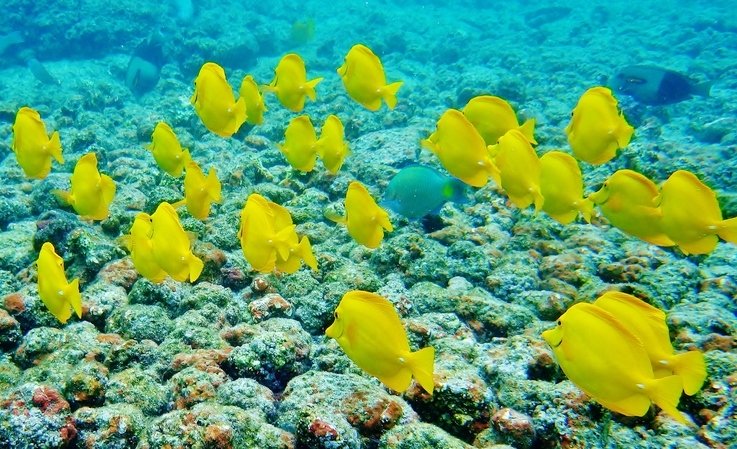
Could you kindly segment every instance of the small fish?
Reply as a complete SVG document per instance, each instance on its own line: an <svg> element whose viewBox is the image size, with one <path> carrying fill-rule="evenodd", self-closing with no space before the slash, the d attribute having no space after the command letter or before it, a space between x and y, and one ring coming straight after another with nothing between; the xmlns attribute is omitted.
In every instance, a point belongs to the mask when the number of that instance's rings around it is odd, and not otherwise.
<svg viewBox="0 0 737 449"><path fill-rule="evenodd" d="M694 95L709 97L711 83L698 83L679 73L658 67L637 65L623 68L609 80L609 85L615 92L633 97L638 102L649 105L663 105L676 103L690 98Z"/></svg>
<svg viewBox="0 0 737 449"><path fill-rule="evenodd" d="M152 134L152 143L146 147L153 155L159 167L171 176L176 177L181 176L184 166L192 160L188 149L183 149L176 135L169 125L164 122L159 122L156 126Z"/></svg>
<svg viewBox="0 0 737 449"><path fill-rule="evenodd" d="M639 339L635 336L610 313L600 307L587 303L579 303L572 306L558 319L556 327L543 332L542 337L551 348L559 365L569 380L604 407L627 416L644 416L653 402L681 424L687 422L677 408L682 390L682 379L676 375L660 378L655 378L648 354Z"/></svg>
<svg viewBox="0 0 737 449"><path fill-rule="evenodd" d="M135 96L140 96L155 88L160 78L161 69L164 64L163 45L163 35L155 33L142 41L135 49L129 61L126 71L126 85Z"/></svg>
<svg viewBox="0 0 737 449"><path fill-rule="evenodd" d="M102 174L98 171L96 153L91 152L82 156L76 164L71 179L71 191L64 191L54 190L53 194L62 202L71 206L83 219L98 220L105 220L109 215L109 208L114 198L116 191L116 184L108 175Z"/></svg>
<svg viewBox="0 0 737 449"><path fill-rule="evenodd" d="M531 144L537 144L534 135L535 119L527 119L524 124L520 125L514 111L509 103L500 97L484 95L475 97L470 100L462 110L463 113L479 132L487 145L493 145L497 144L498 139L511 129L519 129Z"/></svg>
<svg viewBox="0 0 737 449"><path fill-rule="evenodd" d="M466 184L457 179L440 173L432 168L418 165L404 168L397 173L390 181L387 187L381 205L410 219L420 219L427 215L437 213L444 204L449 201L456 202L464 202L466 198Z"/></svg>
<svg viewBox="0 0 737 449"><path fill-rule="evenodd" d="M352 181L349 185L345 200L345 217L327 216L330 220L346 225L349 235L358 243L372 249L377 248L383 239L384 231L392 232L393 228L389 219L388 213L378 205L364 186L357 181Z"/></svg>
<svg viewBox="0 0 737 449"><path fill-rule="evenodd" d="M706 254L711 252L716 246L720 237L729 243L737 244L737 217L724 220L715 194L711 189L700 181L693 173L683 170L677 170L662 184L660 195L656 201L662 211L662 228L666 235L686 254Z"/></svg>
<svg viewBox="0 0 737 449"><path fill-rule="evenodd" d="M542 208L544 199L541 193L540 184L541 165L538 156L525 135L518 129L511 129L501 137L496 145L490 147L489 151L494 157L494 162L500 171L501 185L514 205L520 208L525 208L534 203L536 212Z"/></svg>
<svg viewBox="0 0 737 449"><path fill-rule="evenodd" d="M320 138L316 141L317 154L322 160L324 166L331 174L335 175L341 168L345 159L350 152L348 144L345 140L343 124L338 117L334 115L329 115L322 126Z"/></svg>
<svg viewBox="0 0 737 449"><path fill-rule="evenodd" d="M666 377L675 374L682 378L683 390L687 395L692 395L700 390L706 377L706 368L703 354L699 351L690 351L683 353L675 354L671 342L665 314L662 310L658 309L631 295L615 291L609 291L598 298L593 304L609 312L624 326L641 341L648 354L656 378Z"/></svg>
<svg viewBox="0 0 737 449"><path fill-rule="evenodd" d="M453 176L474 187L481 187L485 185L490 177L499 185L501 181L499 170L492 160L483 138L469 120L460 111L453 109L448 109L438 120L436 130L428 138L421 141L421 145L436 155L445 169Z"/></svg>
<svg viewBox="0 0 737 449"><path fill-rule="evenodd" d="M58 130L48 136L45 125L38 112L28 107L23 107L18 110L13 127L13 137L12 148L19 164L28 178L44 179L51 170L51 158L55 159L60 164L64 163Z"/></svg>
<svg viewBox="0 0 737 449"><path fill-rule="evenodd" d="M524 14L525 24L530 28L538 28L542 26L562 19L568 16L572 10L570 7L551 6L553 7L543 7Z"/></svg>
<svg viewBox="0 0 737 449"><path fill-rule="evenodd" d="M64 261L56 252L52 243L46 241L42 246L37 262L38 276L38 292L40 297L50 313L56 317L63 325L71 317L72 311L80 318L82 317L82 301L79 289L79 278L74 278L72 282L68 282L64 271Z"/></svg>
<svg viewBox="0 0 737 449"><path fill-rule="evenodd" d="M315 86L323 79L322 77L307 81L306 76L306 71L304 62L300 56L294 53L290 53L282 57L275 70L275 76L270 84L263 87L264 91L275 93L278 99L283 106L294 112L300 112L304 108L305 98L309 98L314 102L316 98Z"/></svg>
<svg viewBox="0 0 737 449"><path fill-rule="evenodd" d="M231 87L226 78L224 69L216 63L208 62L202 66L198 75L194 82L195 89L190 101L207 129L222 137L229 137L236 133L241 126L246 120L246 106L245 101L242 97L236 101Z"/></svg>
<svg viewBox="0 0 737 449"><path fill-rule="evenodd" d="M193 254L190 239L181 224L177 213L173 206L166 202L161 202L151 217L153 230L151 239L153 255L157 264L171 277L177 281L182 282L188 281L195 282L202 272L204 265L202 260Z"/></svg>
<svg viewBox="0 0 737 449"><path fill-rule="evenodd" d="M248 75L243 78L239 91L239 96L244 99L246 110L246 122L251 125L259 125L263 123L263 114L267 109L260 91L252 75Z"/></svg>
<svg viewBox="0 0 737 449"><path fill-rule="evenodd" d="M336 70L339 75L349 96L364 107L372 111L377 111L381 106L383 100L391 110L395 108L397 101L396 94L403 83L402 81L387 84L383 67L379 58L367 47L361 44L356 44L348 51L343 65Z"/></svg>
<svg viewBox="0 0 737 449"><path fill-rule="evenodd" d="M590 222L593 209L593 204L590 199L583 197L583 181L581 171L575 158L566 153L558 151L551 151L540 157L540 192L544 199L542 210L554 219L562 224L567 224L573 221L580 213L586 222Z"/></svg>
<svg viewBox="0 0 737 449"><path fill-rule="evenodd" d="M34 58L30 58L27 62L27 66L35 78L44 84L58 86L61 84L59 80L49 73L48 71L41 62Z"/></svg>
<svg viewBox="0 0 737 449"><path fill-rule="evenodd" d="M196 162L190 161L186 167L186 173L184 181L184 192L187 209L192 216L200 220L205 220L209 215L211 206L213 202L220 203L222 202L221 194L222 186L217 176L215 168L211 168L206 177L202 170Z"/></svg>
<svg viewBox="0 0 737 449"><path fill-rule="evenodd" d="M619 108L617 100L613 97L610 89L603 87L594 87L589 89L582 95L573 111L571 120L565 129L574 155L577 159L593 164L602 164L615 157L617 150L624 148L628 145L633 134L634 130L627 122Z"/></svg>
<svg viewBox="0 0 737 449"><path fill-rule="evenodd" d="M290 40L297 45L302 45L308 43L314 38L315 30L315 21L311 17L306 19L293 22L290 32Z"/></svg>
<svg viewBox="0 0 737 449"><path fill-rule="evenodd" d="M132 225L128 235L125 240L127 247L131 254L131 258L137 272L153 283L161 283L166 278L167 274L161 267L154 256L153 247L153 224L151 216L142 212L137 214Z"/></svg>
<svg viewBox="0 0 737 449"><path fill-rule="evenodd" d="M270 201L258 194L252 193L248 198L241 212L240 225L238 236L244 256L253 269L260 272L271 272L278 269L287 273L295 272L303 260L312 270L317 270L317 262L312 251L309 239L304 235L300 241L290 215L287 209Z"/></svg>
<svg viewBox="0 0 737 449"><path fill-rule="evenodd" d="M431 396L434 389L434 358L435 352L433 347L427 347L415 352L411 351L406 332L394 307L388 300L374 293L355 290L344 295L334 313L334 322L324 331L327 337L335 339L346 354L356 365L394 391L403 392L409 388L413 377Z"/></svg>
<svg viewBox="0 0 737 449"><path fill-rule="evenodd" d="M293 118L285 131L285 142L277 146L286 159L294 169L304 172L309 172L313 170L317 157L317 138L314 127L308 115L304 115Z"/></svg>
<svg viewBox="0 0 737 449"><path fill-rule="evenodd" d="M611 224L623 232L655 245L660 246L671 246L675 244L664 232L662 224L662 211L657 206L656 202L659 192L655 183L640 173L627 169L615 171L604 183L600 190L591 194L588 198L598 207Z"/></svg>

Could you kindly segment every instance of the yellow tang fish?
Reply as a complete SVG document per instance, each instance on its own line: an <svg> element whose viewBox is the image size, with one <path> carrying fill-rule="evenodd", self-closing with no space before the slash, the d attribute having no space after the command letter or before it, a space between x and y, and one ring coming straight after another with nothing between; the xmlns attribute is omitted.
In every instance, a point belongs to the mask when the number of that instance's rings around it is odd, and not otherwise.
<svg viewBox="0 0 737 449"><path fill-rule="evenodd" d="M647 353L641 341L635 336L610 313L600 307L587 303L578 303L569 308L558 320L555 328L544 331L541 336L550 346L562 370L571 381L588 395L608 409L629 416L643 416L649 409L652 401L680 423L687 423L677 408L682 389L681 377L675 375L656 379Z"/></svg>
<svg viewBox="0 0 737 449"><path fill-rule="evenodd" d="M244 256L255 270L261 272L271 272L277 268L288 273L298 270L300 260L304 260L313 270L317 270L317 262L314 257L309 241L306 237L299 241L291 217L286 209L266 199L262 196L254 193L249 196L241 213L240 227L238 234Z"/></svg>
<svg viewBox="0 0 737 449"><path fill-rule="evenodd" d="M159 122L156 126L152 134L152 143L147 147L151 152L160 168L173 177L179 177L182 173L184 167L191 159L188 149L183 149L176 135L169 125L164 122Z"/></svg>
<svg viewBox="0 0 737 449"><path fill-rule="evenodd" d="M251 125L260 125L263 121L263 114L267 109L260 91L252 75L248 75L243 78L239 91L239 96L245 100L247 123Z"/></svg>
<svg viewBox="0 0 737 449"><path fill-rule="evenodd" d="M317 261L313 253L311 245L308 237L303 235L300 240L296 232L289 232L287 243L289 250L287 257L284 257L278 253L275 262L275 268L282 272L290 274L296 272L299 268L302 261L314 271L318 269ZM294 229L292 218L288 210L284 207L268 200L269 205L274 217L274 223L277 233L284 229Z"/></svg>
<svg viewBox="0 0 737 449"><path fill-rule="evenodd" d="M180 282L188 281L193 282L200 276L204 266L203 261L192 253L190 239L181 224L177 213L173 206L166 202L161 202L151 217L153 230L152 235L152 249L156 263L174 279Z"/></svg>
<svg viewBox="0 0 737 449"><path fill-rule="evenodd" d="M534 203L536 211L540 210L544 201L540 188L540 180L541 166L538 156L525 135L518 129L512 129L499 138L497 145L490 147L489 152L495 155L494 161L501 173L501 186L514 204L520 208L525 208Z"/></svg>
<svg viewBox="0 0 737 449"><path fill-rule="evenodd" d="M436 131L426 139L421 141L421 145L436 155L442 164L451 175L474 187L483 187L488 181L489 177L493 178L497 184L501 184L500 174L499 170L492 160L483 139L471 122L459 111L454 109L448 109L440 118L437 123Z"/></svg>
<svg viewBox="0 0 737 449"><path fill-rule="evenodd" d="M604 183L600 190L591 194L588 198L595 204L599 206L600 210L613 226L626 233L649 243L660 246L672 246L676 244L663 232L662 223L662 211L657 207L655 201L659 193L657 187L654 182L639 173L627 169L615 171Z"/></svg>
<svg viewBox="0 0 737 449"><path fill-rule="evenodd" d="M76 164L71 179L71 188L69 192L55 190L53 192L59 200L72 206L77 213L84 219L103 220L109 216L109 207L115 195L116 189L115 183L110 177L99 172L97 167L98 163L95 152L90 152L81 157Z"/></svg>
<svg viewBox="0 0 737 449"><path fill-rule="evenodd" d="M184 192L187 209L192 216L200 220L205 220L209 215L212 202L221 203L221 183L217 177L215 168L211 168L206 178L200 167L194 161L190 161L186 167L186 173L184 181Z"/></svg>
<svg viewBox="0 0 737 449"><path fill-rule="evenodd" d="M540 191L544 199L542 210L558 222L565 224L572 222L580 213L586 222L590 222L593 209L593 204L589 198L583 198L583 181L581 171L576 160L571 155L558 151L551 151L540 157Z"/></svg>
<svg viewBox="0 0 737 449"><path fill-rule="evenodd" d="M142 212L137 214L126 239L126 245L130 252L132 261L137 272L153 283L160 283L166 278L167 274L161 267L155 259L153 251L153 225L151 215Z"/></svg>
<svg viewBox="0 0 737 449"><path fill-rule="evenodd" d="M664 312L631 295L615 291L610 291L599 297L593 304L610 313L635 336L641 341L650 359L654 374L657 378L669 376L675 374L681 377L684 391L687 395L692 395L699 391L706 377L706 368L703 354L699 351L691 351L679 354L675 354L672 346Z"/></svg>
<svg viewBox="0 0 737 449"><path fill-rule="evenodd" d="M662 228L666 235L675 242L685 254L705 254L710 252L716 247L719 237L731 243L737 243L737 217L723 220L722 215L715 193L692 173L684 170L677 170L663 183L658 201L663 214L662 221Z"/></svg>
<svg viewBox="0 0 737 449"><path fill-rule="evenodd" d="M40 297L50 313L56 317L62 323L66 323L71 316L73 310L76 315L81 318L82 314L82 302L79 290L79 281L76 277L70 284L65 276L63 259L56 253L53 244L47 242L42 245L37 261L38 275L38 292Z"/></svg>
<svg viewBox="0 0 737 449"><path fill-rule="evenodd" d="M344 295L334 313L334 322L325 331L326 336L335 339L351 360L367 373L379 379L384 385L398 392L405 392L411 384L412 376L431 396L434 389L434 347L427 347L412 353L406 332L394 307L388 300L374 293L355 290Z"/></svg>
<svg viewBox="0 0 737 449"><path fill-rule="evenodd" d="M616 154L617 150L626 147L629 143L634 131L633 127L629 125L619 109L617 100L613 97L610 89L603 87L592 87L582 95L572 113L572 118L565 130L568 136L568 141L573 151L574 156L580 160L593 164L602 164L612 159Z"/></svg>
<svg viewBox="0 0 737 449"><path fill-rule="evenodd" d="M396 94L403 83L402 81L387 84L383 67L379 58L367 47L361 44L355 44L346 55L343 65L336 70L343 82L345 89L351 98L366 108L372 111L377 111L381 106L382 98L390 109L395 108L397 101Z"/></svg>
<svg viewBox="0 0 737 449"><path fill-rule="evenodd" d="M57 130L48 137L45 125L37 111L27 107L23 107L18 110L13 127L13 136L12 149L20 166L28 178L43 179L50 173L52 156L59 164L64 163L59 135Z"/></svg>
<svg viewBox="0 0 737 449"><path fill-rule="evenodd" d="M195 88L190 101L206 128L218 135L224 137L229 137L236 133L241 126L246 120L246 104L244 99L240 98L236 101L231 87L226 78L223 68L214 62L207 62L201 68L194 82Z"/></svg>
<svg viewBox="0 0 737 449"><path fill-rule="evenodd" d="M317 156L317 139L315 130L309 116L305 115L291 119L285 132L285 143L277 145L279 149L293 168L303 172L309 172L313 170Z"/></svg>
<svg viewBox="0 0 737 449"><path fill-rule="evenodd" d="M275 77L269 85L263 87L265 91L274 92L283 106L294 112L299 112L303 109L306 96L314 101L316 97L315 86L324 78L318 78L308 81L306 78L306 71L304 62L300 56L294 53L290 53L282 57L275 70Z"/></svg>
<svg viewBox="0 0 737 449"><path fill-rule="evenodd" d="M318 155L322 160L325 167L331 174L337 174L350 151L347 143L344 137L344 128L342 123L338 117L334 115L329 115L321 128L321 135L316 144Z"/></svg>
<svg viewBox="0 0 737 449"><path fill-rule="evenodd" d="M463 113L468 119L477 129L487 145L495 145L500 137L504 135L509 129L519 129L531 144L537 144L534 135L535 119L527 119L524 124L520 125L514 111L509 103L500 97L484 95L472 98L463 109Z"/></svg>
<svg viewBox="0 0 737 449"><path fill-rule="evenodd" d="M371 196L366 188L360 182L354 181L349 184L346 196L345 203L345 218L338 221L344 221L350 236L357 242L371 249L377 248L383 239L385 230L392 233L393 229L387 212L379 206Z"/></svg>

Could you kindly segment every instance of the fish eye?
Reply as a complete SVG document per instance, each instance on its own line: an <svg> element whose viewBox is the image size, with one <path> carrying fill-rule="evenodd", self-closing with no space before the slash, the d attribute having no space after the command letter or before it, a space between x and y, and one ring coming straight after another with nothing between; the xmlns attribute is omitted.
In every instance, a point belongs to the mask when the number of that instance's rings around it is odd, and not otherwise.
<svg viewBox="0 0 737 449"><path fill-rule="evenodd" d="M560 326L562 325L562 323L560 319L558 320L557 321L557 325Z"/></svg>
<svg viewBox="0 0 737 449"><path fill-rule="evenodd" d="M339 315L337 311L335 312L334 313L334 318L337 320L339 317Z"/></svg>

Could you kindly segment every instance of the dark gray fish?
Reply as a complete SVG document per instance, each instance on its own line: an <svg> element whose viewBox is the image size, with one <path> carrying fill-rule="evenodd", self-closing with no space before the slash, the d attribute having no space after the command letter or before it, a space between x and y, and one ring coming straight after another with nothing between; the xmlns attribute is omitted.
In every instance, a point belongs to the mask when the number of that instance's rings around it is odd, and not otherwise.
<svg viewBox="0 0 737 449"><path fill-rule="evenodd" d="M537 28L545 24L560 20L568 16L572 10L568 7L552 6L554 7L545 7L529 12L524 15L525 23L530 27Z"/></svg>
<svg viewBox="0 0 737 449"><path fill-rule="evenodd" d="M698 83L679 73L669 70L653 66L630 66L622 69L609 80L609 86L614 92L630 96L640 103L651 105L662 105L676 103L690 98L694 95L708 96L711 85L710 83Z"/></svg>
<svg viewBox="0 0 737 449"><path fill-rule="evenodd" d="M153 89L159 81L161 68L164 63L164 57L162 48L163 44L161 40L156 34L141 43L136 49L130 59L126 73L126 85L136 96L140 96Z"/></svg>
<svg viewBox="0 0 737 449"><path fill-rule="evenodd" d="M36 79L45 84L54 85L60 85L59 80L49 73L46 69L41 62L34 58L30 58L27 62L27 66Z"/></svg>

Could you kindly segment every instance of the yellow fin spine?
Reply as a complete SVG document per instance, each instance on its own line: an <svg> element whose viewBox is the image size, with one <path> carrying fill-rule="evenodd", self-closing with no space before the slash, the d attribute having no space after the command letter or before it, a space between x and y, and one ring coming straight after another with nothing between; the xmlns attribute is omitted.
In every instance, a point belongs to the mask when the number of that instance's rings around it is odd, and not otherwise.
<svg viewBox="0 0 737 449"><path fill-rule="evenodd" d="M383 100L385 101L389 109L394 109L397 103L397 93L403 84L403 81L398 81L384 86L381 90Z"/></svg>

